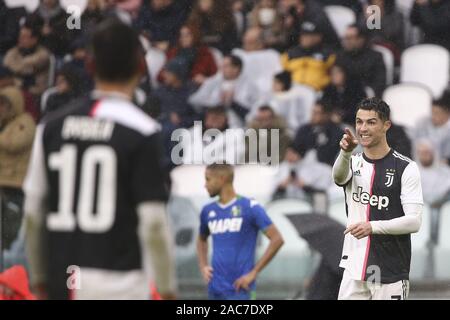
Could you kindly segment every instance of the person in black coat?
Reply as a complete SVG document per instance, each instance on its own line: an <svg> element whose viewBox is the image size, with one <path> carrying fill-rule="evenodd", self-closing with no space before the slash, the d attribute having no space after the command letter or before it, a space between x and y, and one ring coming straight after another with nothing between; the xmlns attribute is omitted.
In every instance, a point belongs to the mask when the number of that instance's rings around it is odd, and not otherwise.
<svg viewBox="0 0 450 320"><path fill-rule="evenodd" d="M41 43L50 51L55 55L62 58L68 52L72 37L77 32L68 29L67 22L70 16L61 6L58 0L40 0L40 4L36 10L27 18L28 23L37 27L40 29Z"/></svg>
<svg viewBox="0 0 450 320"><path fill-rule="evenodd" d="M356 114L356 105L363 99L367 97L360 79L349 74L349 72L344 65L336 64L330 69L330 74L331 84L324 89L322 100L325 100L332 105L333 111L333 121L337 123L344 123L354 125Z"/></svg>
<svg viewBox="0 0 450 320"><path fill-rule="evenodd" d="M292 5L282 8L284 16L284 27L286 34L286 49L290 48L298 44L298 40L301 30L302 23L306 21L313 21L323 32L323 44L328 47L335 49L340 48L340 42L336 32L319 2L311 0L294 0Z"/></svg>
<svg viewBox="0 0 450 320"><path fill-rule="evenodd" d="M368 41L368 32L367 28L354 24L347 28L343 41L343 49L337 55L336 63L345 66L351 77L362 79L361 80L364 87L369 87L374 91L376 96L380 97L386 85L386 68L381 53L377 52L370 48Z"/></svg>
<svg viewBox="0 0 450 320"><path fill-rule="evenodd" d="M9 49L15 46L18 36L20 27L19 24L20 18L26 15L26 11L24 7L12 8L8 8L5 3L4 0L0 0L0 64L1 64L3 57Z"/></svg>
<svg viewBox="0 0 450 320"><path fill-rule="evenodd" d="M440 45L450 50L450 36L449 32L450 28L450 1L446 0L416 0L410 14L410 20L412 24L417 26L424 32L424 42Z"/></svg>
<svg viewBox="0 0 450 320"><path fill-rule="evenodd" d="M176 42L180 28L186 22L192 5L192 0L165 0L161 1L151 0L144 0L142 5L139 11L138 16L135 22L135 28L147 35L152 42L163 43L165 47Z"/></svg>
<svg viewBox="0 0 450 320"><path fill-rule="evenodd" d="M339 143L344 131L336 124L331 121L331 117L332 107L324 100L317 102L313 109L311 119L309 123L300 127L297 132L292 145L293 147L301 157L304 157L307 151L315 149L317 153L317 160L332 166L340 150Z"/></svg>
<svg viewBox="0 0 450 320"><path fill-rule="evenodd" d="M393 123L391 127L387 132L387 141L390 147L405 156L412 158L412 145L411 141L406 132L404 127Z"/></svg>

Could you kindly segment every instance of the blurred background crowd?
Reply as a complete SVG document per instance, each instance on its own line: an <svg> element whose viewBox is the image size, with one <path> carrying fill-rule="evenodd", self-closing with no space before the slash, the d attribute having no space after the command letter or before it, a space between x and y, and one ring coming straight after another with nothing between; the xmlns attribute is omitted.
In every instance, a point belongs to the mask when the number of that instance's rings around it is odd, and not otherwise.
<svg viewBox="0 0 450 320"><path fill-rule="evenodd" d="M141 36L148 71L135 95L135 103L161 123L168 167L175 170L175 165L169 160L172 148L171 134L175 129L184 128L193 134L193 122L201 119L204 131L214 128L223 132L230 128L279 129L279 145L280 165L270 187L271 199L296 198L312 203L315 211L326 211L323 199L342 198L343 194L332 185L331 167L338 152L343 129L354 125L356 103L366 97L379 96L391 105L393 126L388 133L388 143L397 151L416 160L421 170L425 202L433 209L430 242L438 243L439 209L450 197L450 96L449 92L450 0L147 0L44 0L36 1L0 0L0 186L5 229L3 236L3 247L11 252L20 227L23 196L21 189L36 126L42 118L91 90L93 86L90 67L86 62L90 34L97 23L106 17L115 15L131 24ZM238 144L227 145L227 139L209 140L218 158L224 157L223 148L236 148L236 163L249 158L243 131L235 131ZM190 164L197 145L184 145L183 163ZM78 28L67 8L71 4L81 5ZM270 134L257 136L269 142L258 146L270 154ZM317 202L317 195L324 195L321 201Z"/></svg>

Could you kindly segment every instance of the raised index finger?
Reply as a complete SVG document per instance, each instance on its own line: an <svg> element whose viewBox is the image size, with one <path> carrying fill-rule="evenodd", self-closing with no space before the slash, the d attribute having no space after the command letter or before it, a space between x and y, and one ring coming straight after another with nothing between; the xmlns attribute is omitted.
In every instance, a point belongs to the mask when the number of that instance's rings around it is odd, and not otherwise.
<svg viewBox="0 0 450 320"><path fill-rule="evenodd" d="M345 128L344 130L345 132L349 137L349 139L350 137L353 141L355 138L353 134L349 128Z"/></svg>

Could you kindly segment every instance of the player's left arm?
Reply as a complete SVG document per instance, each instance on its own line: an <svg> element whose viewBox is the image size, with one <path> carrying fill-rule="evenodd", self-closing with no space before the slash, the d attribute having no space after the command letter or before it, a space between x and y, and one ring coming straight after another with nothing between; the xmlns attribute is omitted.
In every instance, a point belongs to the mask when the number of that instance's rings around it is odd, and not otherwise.
<svg viewBox="0 0 450 320"><path fill-rule="evenodd" d="M404 214L403 216L389 220L384 220L365 222L351 225L346 229L345 233L349 232L358 239L360 239L371 234L382 234L397 235L414 233L419 231L422 219L423 203L420 174L416 163L411 162L404 171L401 180L401 195L400 197Z"/></svg>
<svg viewBox="0 0 450 320"><path fill-rule="evenodd" d="M265 223L261 221L270 221L270 223L264 230L264 234L268 237L270 242L262 257L258 260L253 269L248 273L242 276L235 281L234 286L238 292L242 288L248 290L251 283L255 280L257 276L273 258L278 251L284 243L283 237L277 228L270 220L264 210L261 206L257 205L259 208L255 209L261 216L260 222L256 223Z"/></svg>

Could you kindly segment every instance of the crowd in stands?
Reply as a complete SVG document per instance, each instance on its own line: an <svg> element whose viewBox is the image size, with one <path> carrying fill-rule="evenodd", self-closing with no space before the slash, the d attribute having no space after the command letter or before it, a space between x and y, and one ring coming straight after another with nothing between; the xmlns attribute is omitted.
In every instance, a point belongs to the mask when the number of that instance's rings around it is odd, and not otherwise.
<svg viewBox="0 0 450 320"><path fill-rule="evenodd" d="M117 16L131 24L141 36L146 56L148 73L136 95L136 103L161 123L164 142L168 157L174 144L171 138L173 130L181 128L191 130L196 120L203 120L203 133L208 129L216 129L222 132L229 128L280 129L279 151L281 164L276 195L302 197L309 192L326 189L331 183L331 167L339 150L339 143L344 127L354 125L356 103L365 97L382 96L387 87L400 81L399 71L402 66L402 54L407 48L424 43L438 45L448 51L450 47L450 0L417 0L406 10L395 0L196 0L89 0L81 16L80 29L69 29L66 24L69 15L57 0L41 0L35 11L29 13L23 8L11 8L0 0L0 145L1 169L0 189L12 192L21 201L20 183L23 169L18 170L14 179L3 179L3 166L21 166L22 161L27 161L35 125L44 117L92 89L93 81L88 56L89 37L96 24L106 17ZM429 116L406 128L395 123L388 136L389 144L403 154L418 160L422 169L424 185L433 184L437 177L450 176L450 95L444 91L441 96L434 98ZM354 22L347 25L343 33L337 30L326 9L335 5L347 7L355 17ZM378 5L381 15L381 29L367 29L369 5ZM448 198L450 185L442 184L438 199L436 194L425 195L426 201L435 204ZM394 73L391 80L384 57L380 50L387 50L393 58ZM190 156L196 153L195 146L187 144L182 162L191 163ZM236 151L239 157L246 157L245 137L239 136L241 142ZM13 130L23 131L23 139L8 140L7 136ZM211 139L204 144L216 144L212 147L221 151L226 141Z"/></svg>

